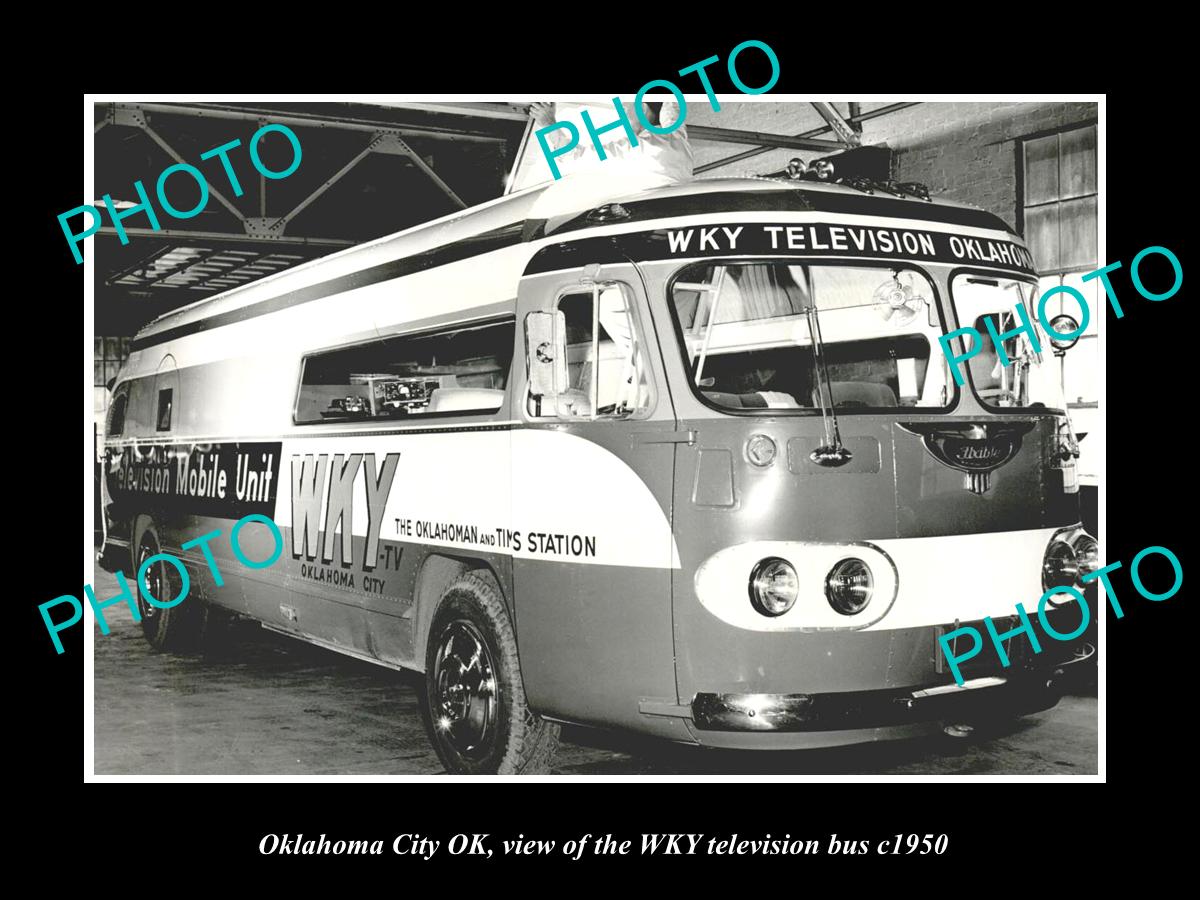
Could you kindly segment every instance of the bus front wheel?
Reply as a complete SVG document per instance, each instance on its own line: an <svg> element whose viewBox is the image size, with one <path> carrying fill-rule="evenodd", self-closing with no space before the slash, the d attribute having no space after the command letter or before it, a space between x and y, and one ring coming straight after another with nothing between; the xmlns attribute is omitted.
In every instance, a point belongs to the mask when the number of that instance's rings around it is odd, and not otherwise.
<svg viewBox="0 0 1200 900"><path fill-rule="evenodd" d="M203 611L199 609L200 601L189 596L180 603L166 609L150 604L144 595L143 584L152 596L165 602L179 596L182 588L182 580L175 566L162 560L157 560L148 566L143 583L134 588L144 636L152 647L161 651L180 651L196 648L203 626ZM162 553L154 527L149 527L143 533L139 542L135 571L140 571L145 561Z"/></svg>
<svg viewBox="0 0 1200 900"><path fill-rule="evenodd" d="M438 756L450 774L548 774L559 742L560 726L542 719L528 707L521 678L515 636L500 592L490 579L473 571L456 580L443 594L431 624L426 653L427 725Z"/></svg>

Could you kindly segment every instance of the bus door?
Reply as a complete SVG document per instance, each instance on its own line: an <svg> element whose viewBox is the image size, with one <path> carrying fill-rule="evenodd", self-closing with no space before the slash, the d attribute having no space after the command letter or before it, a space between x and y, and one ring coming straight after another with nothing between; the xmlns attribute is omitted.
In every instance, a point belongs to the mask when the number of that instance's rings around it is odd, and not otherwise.
<svg viewBox="0 0 1200 900"><path fill-rule="evenodd" d="M636 266L626 263L577 267L524 278L519 293L514 416L519 422L513 433L512 523L516 626L524 679L531 705L545 714L608 724L637 724L639 701L675 703L670 571L678 562L671 529L674 443L679 438L646 304L644 286Z"/></svg>

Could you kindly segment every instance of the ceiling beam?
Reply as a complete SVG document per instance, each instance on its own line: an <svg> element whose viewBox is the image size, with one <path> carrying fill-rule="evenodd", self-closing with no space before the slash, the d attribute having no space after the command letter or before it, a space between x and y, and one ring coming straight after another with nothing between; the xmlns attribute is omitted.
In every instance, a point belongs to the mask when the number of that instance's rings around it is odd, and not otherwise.
<svg viewBox="0 0 1200 900"><path fill-rule="evenodd" d="M820 139L806 135L792 136L697 125L688 127L689 139L740 144L748 144L766 147L805 150L838 151L846 149L846 144L839 141Z"/></svg>
<svg viewBox="0 0 1200 900"><path fill-rule="evenodd" d="M406 142L394 136L388 136L390 141L401 154L405 156L419 169L434 182L437 187L445 194L458 209L466 209L467 205Z"/></svg>
<svg viewBox="0 0 1200 900"><path fill-rule="evenodd" d="M860 145L860 139L853 127L841 114L831 102L811 102L811 105L826 122L840 140L848 148Z"/></svg>
<svg viewBox="0 0 1200 900"><path fill-rule="evenodd" d="M774 148L770 146L760 146L760 147L714 161L695 168L694 174L698 175L733 163L765 153ZM849 119L851 124L864 122L879 117L907 108L919 105L916 101L890 104L870 111ZM812 138L830 131L830 127L826 125L798 134L797 138ZM845 149L840 144L836 149Z"/></svg>
<svg viewBox="0 0 1200 900"><path fill-rule="evenodd" d="M336 131L393 133L397 136L486 143L504 144L507 140L500 136L477 132L467 132L433 126L414 126L387 122L257 108L230 107L213 104L167 103L140 103L136 104L115 104L119 108L124 107L152 113L259 123L264 118L273 123L306 128L318 128Z"/></svg>
<svg viewBox="0 0 1200 900"><path fill-rule="evenodd" d="M474 117L524 122L529 118L528 109L530 104L473 102L447 102L439 103L409 102L380 102L373 104L382 107Z"/></svg>
<svg viewBox="0 0 1200 900"><path fill-rule="evenodd" d="M848 109L848 118L847 120L852 128L856 133L861 134L862 129L861 116L861 103L852 101L847 103Z"/></svg>
<svg viewBox="0 0 1200 900"><path fill-rule="evenodd" d="M291 220L327 191L331 187L340 180L362 160L372 152L380 141L380 137L376 136L369 141L365 148L354 156L334 174L300 202L289 212L277 220L276 226L281 234Z"/></svg>
<svg viewBox="0 0 1200 900"><path fill-rule="evenodd" d="M337 248L354 246L360 242L348 240L328 238L318 238L282 235L275 236L263 234L241 234L193 230L134 228L127 227L123 230L127 236L170 240L176 242L221 242L231 244L322 247ZM109 237L119 236L117 230L109 225L100 228L97 234Z"/></svg>
<svg viewBox="0 0 1200 900"><path fill-rule="evenodd" d="M169 143L150 126L141 111L120 105L113 110L115 124L138 128L154 141L164 152L178 164L187 164L182 156L174 150ZM216 188L211 185L207 185L209 194L214 197L240 222L245 223L245 216ZM162 187L161 180L158 187L161 193Z"/></svg>

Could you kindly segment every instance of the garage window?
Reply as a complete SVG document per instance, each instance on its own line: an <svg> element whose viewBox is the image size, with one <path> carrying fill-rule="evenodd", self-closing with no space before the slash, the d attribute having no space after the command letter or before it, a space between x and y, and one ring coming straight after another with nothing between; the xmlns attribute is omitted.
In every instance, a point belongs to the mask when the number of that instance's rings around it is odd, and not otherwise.
<svg viewBox="0 0 1200 900"><path fill-rule="evenodd" d="M455 327L373 341L308 356L304 360L295 416L297 424L378 419L404 419L440 415L494 414L503 404L513 351L515 320L506 321Z"/></svg>
<svg viewBox="0 0 1200 900"><path fill-rule="evenodd" d="M1096 127L1092 125L1022 141L1023 219L1026 241L1042 274L1094 269L1097 245Z"/></svg>
<svg viewBox="0 0 1200 900"><path fill-rule="evenodd" d="M1062 368L1065 396L1070 407L1095 406L1099 398L1098 323L1104 307L1099 278L1084 282L1080 276L1098 268L1097 215L1097 127L1093 125L1022 141L1021 170L1023 185L1022 208L1025 238L1039 270L1039 293L1064 283L1083 294L1092 313L1086 331L1074 348L1068 353ZM1047 303L1047 319L1063 313L1080 320L1082 314L1071 295L1059 293Z"/></svg>
<svg viewBox="0 0 1200 900"><path fill-rule="evenodd" d="M103 388L116 378L121 365L129 357L129 337L94 337L94 387Z"/></svg>

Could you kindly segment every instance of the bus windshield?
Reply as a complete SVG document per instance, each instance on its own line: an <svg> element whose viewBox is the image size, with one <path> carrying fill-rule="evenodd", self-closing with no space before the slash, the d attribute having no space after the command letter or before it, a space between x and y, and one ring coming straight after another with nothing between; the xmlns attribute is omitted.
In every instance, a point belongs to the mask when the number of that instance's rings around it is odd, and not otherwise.
<svg viewBox="0 0 1200 900"><path fill-rule="evenodd" d="M682 270L672 285L672 299L695 389L710 406L741 411L821 408L821 391L813 351L814 333L823 347L833 407L841 410L947 406L955 391L937 341L942 332L933 286L922 272L901 266L808 266L783 263L699 263Z"/></svg>
<svg viewBox="0 0 1200 900"><path fill-rule="evenodd" d="M951 291L960 326L975 328L982 337L981 351L967 361L966 367L975 390L984 405L996 409L1027 408L1048 408L1061 411L1066 409L1062 383L1062 356L1055 353L1048 336L1035 319L1038 296L1037 286L1032 283L996 276L961 273L952 280ZM1004 351L1009 363L1004 366L989 335L984 319L989 316L998 334L1014 331L1022 324L1016 312L1017 305L1023 303L1036 332L1040 353L1033 345L1026 332L1004 340ZM973 341L968 335L966 350L970 350Z"/></svg>

